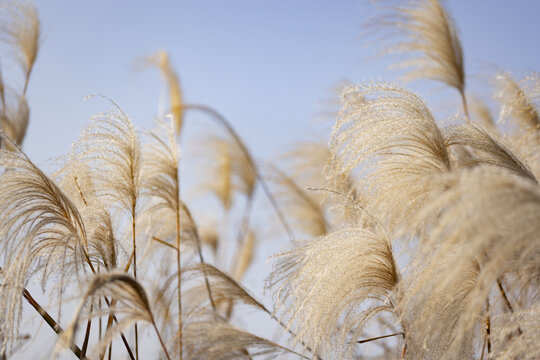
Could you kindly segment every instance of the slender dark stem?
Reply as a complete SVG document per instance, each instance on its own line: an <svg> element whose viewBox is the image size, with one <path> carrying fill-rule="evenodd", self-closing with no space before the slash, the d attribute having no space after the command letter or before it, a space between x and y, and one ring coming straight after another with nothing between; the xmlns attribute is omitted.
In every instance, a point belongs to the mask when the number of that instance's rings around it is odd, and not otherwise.
<svg viewBox="0 0 540 360"><path fill-rule="evenodd" d="M469 121L470 120L468 107L466 97L464 90L459 90L462 101L463 109L464 109L464 113L466 117L467 121Z"/></svg>
<svg viewBox="0 0 540 360"><path fill-rule="evenodd" d="M60 326L49 314L31 295L27 289L23 289L23 296L28 303L36 310L50 327L59 335L64 331ZM86 359L86 357L81 357L82 352L78 346L72 342L70 345L70 348L75 355L80 359L82 358ZM2 272L2 268L0 266L0 272Z"/></svg>
<svg viewBox="0 0 540 360"><path fill-rule="evenodd" d="M49 326L59 335L64 331L57 322L50 316L46 310L42 308L26 289L23 290L23 295L25 299L42 317ZM71 350L75 355L79 359L87 359L83 354L81 350L77 345L72 342L69 346Z"/></svg>
<svg viewBox="0 0 540 360"><path fill-rule="evenodd" d="M489 300L488 298L486 305L487 318L486 319L486 333L487 349L488 359L491 352L491 341L490 337L491 329L490 314L489 316L490 308Z"/></svg>
<svg viewBox="0 0 540 360"><path fill-rule="evenodd" d="M121 338L124 344L129 355L131 360L135 360L135 359L132 352L128 342L123 333L122 331L121 334ZM96 274L96 270L93 265L87 252L86 252L83 247L83 251L85 259L93 274ZM111 305L111 304L107 298L103 298L110 309ZM118 323L116 316L115 317L113 313L112 318L113 320ZM129 269L129 262L126 268ZM84 242L87 243L86 239L84 239ZM137 330L136 327L136 323L135 326L135 330Z"/></svg>
<svg viewBox="0 0 540 360"><path fill-rule="evenodd" d="M102 318L100 315L98 325L99 325L98 334L98 339L101 340L102 334ZM98 304L100 310L101 308L101 296L98 300Z"/></svg>
<svg viewBox="0 0 540 360"><path fill-rule="evenodd" d="M497 281L497 285L500 291L501 295L502 296L506 306L511 313L514 313L514 309L504 289L502 282L500 278L498 278ZM520 326L518 326L518 332L520 336L523 332Z"/></svg>
<svg viewBox="0 0 540 360"><path fill-rule="evenodd" d="M511 313L515 312L514 311L513 307L510 302L500 279L497 279L497 284L501 294L506 306Z"/></svg>
<svg viewBox="0 0 540 360"><path fill-rule="evenodd" d="M25 77L25 81L22 94L23 94L23 97L26 94L29 82L30 77L32 70L32 66L27 72Z"/></svg>
<svg viewBox="0 0 540 360"><path fill-rule="evenodd" d="M113 344L111 340L111 344L110 342L109 347L108 360L112 360L112 348Z"/></svg>
<svg viewBox="0 0 540 360"><path fill-rule="evenodd" d="M90 317L87 322L86 331L85 330L85 335L82 347L82 353L81 355L83 359L85 357L88 346L91 328L92 321L91 317ZM93 309L93 301L90 306L90 316L91 316Z"/></svg>
<svg viewBox="0 0 540 360"><path fill-rule="evenodd" d="M167 359L170 360L170 356L169 355L166 347L161 336L157 327L154 320L152 318L152 324L158 338L161 345L163 349Z"/></svg>
<svg viewBox="0 0 540 360"><path fill-rule="evenodd" d="M184 110L197 110L205 113L209 115L223 126L232 137L245 155L247 160L255 174L255 175L276 213L282 226L290 238L294 238L294 234L283 213L278 203L269 188L269 187L264 178L261 174L255 162L247 148L239 136L224 116L223 116L215 110L207 106L198 104L187 104L183 106Z"/></svg>
<svg viewBox="0 0 540 360"><path fill-rule="evenodd" d="M401 332L397 332L399 333L396 333L385 335L367 339L357 341L358 344L361 344L373 341L390 337L399 336L401 336L405 335Z"/></svg>
<svg viewBox="0 0 540 360"><path fill-rule="evenodd" d="M483 338L482 349L480 360L483 360L484 356L485 350L487 339L487 331L486 331Z"/></svg>
<svg viewBox="0 0 540 360"><path fill-rule="evenodd" d="M124 344L129 356L131 360L135 360L135 357L123 332L120 333L123 344ZM109 322L107 328L108 328L112 325L112 321L114 321L118 324L118 320L114 314L109 315ZM110 308L115 304L114 301L112 306L110 302L107 298L104 298L106 303L109 308Z"/></svg>

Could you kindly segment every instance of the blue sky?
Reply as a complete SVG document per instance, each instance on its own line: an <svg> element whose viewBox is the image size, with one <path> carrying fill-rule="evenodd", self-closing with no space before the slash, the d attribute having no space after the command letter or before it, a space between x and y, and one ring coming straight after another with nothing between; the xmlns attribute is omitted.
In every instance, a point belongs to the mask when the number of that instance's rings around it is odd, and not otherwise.
<svg viewBox="0 0 540 360"><path fill-rule="evenodd" d="M366 1L188 1L75 1L41 0L37 2L43 26L43 42L29 88L29 99L32 115L25 148L34 160L40 161L65 153L92 113L105 109L107 105L99 101L83 102L82 97L94 93L101 93L117 101L141 128L149 127L157 110L157 103L162 86L158 71L134 72L134 63L137 58L161 49L169 51L174 65L179 73L186 101L209 104L228 117L257 155L274 155L282 145L303 137L313 126L313 117L325 109L321 103L330 95L332 87L345 78L355 83L375 79L396 79L398 73L386 71L381 62L364 60L369 52L358 38L362 28L362 18L367 15L362 6ZM479 0L475 1L449 1L448 6L459 28L464 48L469 80L477 75L473 71L483 70L488 63L522 74L535 69L540 60L540 51L536 37L539 29L540 2L531 0L515 2Z"/></svg>
<svg viewBox="0 0 540 360"><path fill-rule="evenodd" d="M219 0L143 1L111 0L81 1L37 0L43 31L43 41L30 82L28 95L32 116L23 149L39 163L66 153L92 114L108 109L109 105L101 100L82 101L89 94L100 93L113 99L129 114L139 128L151 127L163 86L157 70L134 71L136 59L159 50L167 50L180 77L186 101L210 105L228 118L257 157L273 157L292 141L305 139L318 130L317 115L328 109L324 104L334 86L344 79L357 83L368 80L397 78L399 74L385 70L387 62L365 60L371 53L358 38L366 15L365 0L322 1L292 0L255 1ZM539 68L540 50L538 44L540 1L526 0L512 2L489 0L465 1L449 0L447 4L460 32L465 55L467 76L471 83L488 75L496 66L520 75ZM270 265L265 264L246 279L256 295L263 291L259 274L267 274ZM449 95L445 103L460 103L456 92L425 93L429 102L442 94ZM204 120L199 115L186 119L189 133L189 123ZM411 87L418 89L440 89L415 83ZM284 244L278 244L267 250L273 251ZM490 92L479 95L489 98Z"/></svg>

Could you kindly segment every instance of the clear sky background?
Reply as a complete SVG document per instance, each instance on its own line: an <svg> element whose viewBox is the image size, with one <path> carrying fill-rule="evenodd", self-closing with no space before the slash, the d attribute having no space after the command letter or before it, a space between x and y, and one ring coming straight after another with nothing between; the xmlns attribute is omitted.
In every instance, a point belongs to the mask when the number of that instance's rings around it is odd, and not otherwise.
<svg viewBox="0 0 540 360"><path fill-rule="evenodd" d="M399 74L385 70L387 63L365 60L370 53L358 38L366 14L361 0L324 1L320 0L226 1L221 0L143 1L114 0L79 1L37 0L42 25L43 40L28 90L31 119L24 147L30 158L39 163L66 153L92 114L107 109L109 105L99 100L83 101L83 97L98 92L115 100L131 117L139 128L151 127L163 86L157 69L134 72L136 59L159 50L167 50L180 77L186 102L208 104L227 116L256 156L271 158L293 141L305 139L314 132L317 115L326 110L324 102L331 94L331 89L343 79L356 83L376 79L396 79ZM484 77L497 66L520 76L537 69L540 63L539 30L540 0L497 1L493 0L460 1L454 0L446 3L459 29L466 59L466 70L469 81ZM253 270L248 277L255 294L262 289L260 279L264 277L268 267ZM458 103L457 94L449 92L447 103ZM489 99L491 93L479 94ZM185 121L198 121L198 116ZM44 354L37 349L32 354Z"/></svg>

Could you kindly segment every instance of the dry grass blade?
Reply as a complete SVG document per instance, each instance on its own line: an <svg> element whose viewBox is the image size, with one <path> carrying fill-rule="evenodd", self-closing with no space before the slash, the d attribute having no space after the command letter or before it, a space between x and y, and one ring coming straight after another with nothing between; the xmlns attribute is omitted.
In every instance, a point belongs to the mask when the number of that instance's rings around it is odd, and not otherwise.
<svg viewBox="0 0 540 360"><path fill-rule="evenodd" d="M223 304L229 301L249 305L269 313L267 309L258 301L233 278L210 264L199 264L195 265L191 265L183 269L182 276L187 283L196 282L200 285L193 286L188 290L186 295L190 300L189 302L198 309L202 307L208 307L206 287L203 279L208 279L212 290L212 296L216 304Z"/></svg>
<svg viewBox="0 0 540 360"><path fill-rule="evenodd" d="M4 288L0 295L0 303L1 331L8 348L11 340L18 332L18 324L21 314L20 304L24 285L33 271L39 269L43 285L52 274L60 274L60 290L67 277L76 275L83 262L87 260L83 247L86 243L86 232L80 215L72 201L40 170L21 151L7 152L3 150L0 154L0 163L5 171L1 174L0 203L0 230L1 238L0 243L3 260L3 271L6 279L3 283Z"/></svg>
<svg viewBox="0 0 540 360"><path fill-rule="evenodd" d="M249 360L255 357L264 356L268 358L275 358L278 354L291 353L306 359L310 358L279 345L273 342L239 329L225 322L218 319L214 319L206 320L202 319L191 322L187 325L185 331L185 342L187 357L190 360L201 360L205 359L224 360L242 359Z"/></svg>
<svg viewBox="0 0 540 360"><path fill-rule="evenodd" d="M23 94L26 92L29 78L38 53L40 32L40 24L36 8L31 1L24 0L20 1L10 0L5 0L0 5L0 40L13 48L18 61L25 75L25 82Z"/></svg>
<svg viewBox="0 0 540 360"><path fill-rule="evenodd" d="M337 358L350 358L354 350L354 340L359 338L366 323L379 312L392 310L391 294L399 280L399 277L389 240L386 236L378 232L357 227L337 230L319 239L308 242L293 250L277 256L277 263L270 279L272 284L282 283L278 289L276 307L283 312L288 321L290 327L294 328L298 339L303 341L312 348L322 350L337 354Z"/></svg>
<svg viewBox="0 0 540 360"><path fill-rule="evenodd" d="M117 301L114 311L118 315L124 315L116 325L109 327L100 341L100 353L103 352L115 335L117 335L122 331L137 321L144 321L152 324L161 341L160 335L155 324L149 301L145 291L141 284L136 280L130 276L123 273L109 273L107 274L94 276L85 292L82 296L82 300L75 312L73 319L60 338L55 349L55 354L57 354L73 341L83 314L83 310L87 302L102 296L114 297ZM97 312L93 312L91 316L102 315Z"/></svg>
<svg viewBox="0 0 540 360"><path fill-rule="evenodd" d="M502 139L497 139L481 127L473 123L468 122L467 124L446 127L444 132L447 146L453 146L457 145L466 146L480 151L476 153L476 161L482 163L498 166L518 175L528 178L533 181L537 182L537 180L524 160L522 160L508 148L508 145L504 144Z"/></svg>
<svg viewBox="0 0 540 360"><path fill-rule="evenodd" d="M343 183L343 179L347 177L354 179L356 175L362 176L359 182L365 192L367 205L377 207L382 219L396 225L401 216L407 216L416 207L420 206L427 190L418 185L425 176L450 170L449 158L443 137L431 113L424 102L416 95L399 87L383 83L353 87L344 93L345 104L333 129L330 144L332 156L327 167L327 173L334 181L336 187Z"/></svg>

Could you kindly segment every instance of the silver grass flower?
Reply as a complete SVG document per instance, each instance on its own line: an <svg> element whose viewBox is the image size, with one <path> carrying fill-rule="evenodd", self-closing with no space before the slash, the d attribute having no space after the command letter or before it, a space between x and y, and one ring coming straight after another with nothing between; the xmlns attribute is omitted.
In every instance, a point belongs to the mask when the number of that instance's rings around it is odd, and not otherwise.
<svg viewBox="0 0 540 360"><path fill-rule="evenodd" d="M60 190L56 184L32 163L20 150L10 152L0 151L0 163L4 170L0 177L1 186L0 191L0 246L3 262L3 288L0 294L0 316L3 320L0 325L0 331L3 335L3 348L9 348L13 339L17 338L19 322L21 318L21 301L24 287L33 271L38 271L43 287L51 276L60 276L60 292L59 301L61 302L64 283L82 269L84 263L89 261L88 254L85 249L88 245L88 239L81 215L71 200Z"/></svg>
<svg viewBox="0 0 540 360"><path fill-rule="evenodd" d="M403 218L413 213L415 208L419 208L426 196L428 190L418 184L425 176L450 171L450 161L443 136L426 104L416 95L397 86L383 83L353 87L344 93L345 104L333 129L330 142L332 156L327 167L327 175L334 180L335 187L339 187L345 177L358 180L368 207L376 208L375 215L393 226L399 225Z"/></svg>
<svg viewBox="0 0 540 360"><path fill-rule="evenodd" d="M31 1L23 0L19 1L11 0L3 0L0 4L0 40L12 47L15 56L25 75L25 84L22 93L23 95L26 91L30 75L39 50L40 30L40 24L37 11L35 7Z"/></svg>
<svg viewBox="0 0 540 360"><path fill-rule="evenodd" d="M277 256L275 268L270 279L271 284L278 285L276 304L277 310L288 319L287 323L296 332L296 339L304 342L312 348L327 354L335 354L336 358L350 358L354 350L355 341L361 334L368 321L380 312L393 312L392 292L399 281L399 277L389 240L383 233L358 227L337 230L315 240L302 243L297 248Z"/></svg>

